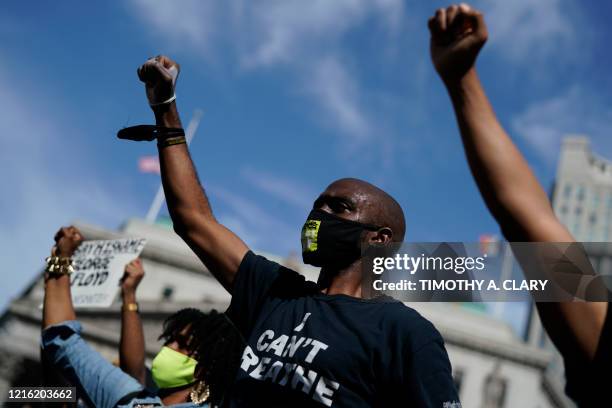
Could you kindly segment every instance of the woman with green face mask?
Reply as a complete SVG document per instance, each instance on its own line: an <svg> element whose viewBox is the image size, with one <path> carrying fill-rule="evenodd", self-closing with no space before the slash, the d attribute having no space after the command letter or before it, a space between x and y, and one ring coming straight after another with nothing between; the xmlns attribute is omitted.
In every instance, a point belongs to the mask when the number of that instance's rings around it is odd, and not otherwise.
<svg viewBox="0 0 612 408"><path fill-rule="evenodd" d="M233 380L234 370L228 370L224 362L225 358L236 361L232 367L236 368L241 350L239 337L231 337L237 334L232 325L225 316L214 311L207 315L196 309L183 309L168 318L164 324L163 331L159 338L164 341L164 345L152 362L151 370L152 378L159 389L158 394L166 403L182 402L186 399L194 402L210 400L211 384L228 382ZM224 339L237 341L237 347L233 347L233 356L228 355L227 350L220 346ZM199 367L197 358L205 356L210 363ZM207 381L197 380L206 376ZM221 335L208 335L215 332Z"/></svg>
<svg viewBox="0 0 612 408"><path fill-rule="evenodd" d="M189 350L184 343L192 322L198 322L207 316L195 309L183 309L167 319L164 332L160 338L164 340L164 346L153 361L151 375L152 379L166 400L183 402L187 394L193 400L203 400L206 396L207 388L202 387L200 392L192 398L191 393L195 381L194 374L197 361L190 354ZM145 366L145 339L137 299L137 290L146 273L140 259L136 259L125 266L124 275L121 280L121 291L123 304L121 314L121 332L119 352L119 365L122 370L137 380L146 387L147 368Z"/></svg>
<svg viewBox="0 0 612 408"><path fill-rule="evenodd" d="M184 309L169 317L164 324L160 338L165 344L152 363L152 377L159 388L154 391L146 389L140 382L106 360L86 343L81 336L81 326L76 317L72 304L70 290L70 258L82 240L82 235L75 227L61 229L55 236L56 242L45 273L45 296L43 314L42 348L45 358L55 366L77 390L79 396L91 407L116 407L127 408L164 406L189 407L211 407L221 405L225 394L233 382L243 348L243 343L239 334L225 315L214 311L206 314L194 309Z"/></svg>

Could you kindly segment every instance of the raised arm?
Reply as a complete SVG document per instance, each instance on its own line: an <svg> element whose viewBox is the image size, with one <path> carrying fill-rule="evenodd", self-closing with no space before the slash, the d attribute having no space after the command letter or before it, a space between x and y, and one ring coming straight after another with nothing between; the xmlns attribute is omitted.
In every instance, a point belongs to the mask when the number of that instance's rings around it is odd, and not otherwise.
<svg viewBox="0 0 612 408"><path fill-rule="evenodd" d="M437 10L435 16L428 21L431 34L431 54L433 62L450 95L470 168L486 204L498 223L507 240L513 242L574 242L573 237L555 216L546 194L521 154L498 121L480 82L475 67L476 58L488 35L483 15L466 4ZM537 303L538 309L544 325L553 341L565 357L576 354L577 348L592 358L596 351L607 308L606 303Z"/></svg>
<svg viewBox="0 0 612 408"><path fill-rule="evenodd" d="M122 297L123 302L121 316L122 323L121 328L119 360L121 369L144 385L146 373L145 362L145 342L142 324L138 310L138 306L136 296L137 287L144 276L144 270L142 266L141 260L137 258L125 266L125 273L121 281Z"/></svg>
<svg viewBox="0 0 612 408"><path fill-rule="evenodd" d="M242 260L248 249L241 239L228 229L218 223L213 214L208 200L199 180L186 144L180 143L164 147L160 143L159 152L162 181L169 210L175 230L192 249L221 284L231 293L234 277ZM146 62L138 71L139 78L145 83L148 97L156 118L157 125L172 128L182 128L174 97L174 86L180 67L167 57L160 56Z"/></svg>
<svg viewBox="0 0 612 408"><path fill-rule="evenodd" d="M66 273L59 274L45 272L45 290L43 306L43 328L66 321L75 320L76 316L72 302L70 287L70 275ZM74 226L61 228L56 234L54 239L56 244L52 250L52 255L65 259L70 259L84 238Z"/></svg>
<svg viewBox="0 0 612 408"><path fill-rule="evenodd" d="M111 364L89 346L81 337L81 326L77 321L71 298L70 277L64 268L58 270L55 266L53 270L45 273L45 291L43 313L42 347L41 354L45 365L50 364L71 384L76 386L80 397L84 397L89 406L104 407L113 407L126 396L139 393L143 389L141 385ZM60 257L59 266L63 265L62 259L70 258L83 239L81 233L74 227L66 227L59 230L55 237L56 244L52 252L54 256Z"/></svg>
<svg viewBox="0 0 612 408"><path fill-rule="evenodd" d="M48 327L66 321L76 320L76 316L71 299L70 284L70 276L67 274L51 274L45 271L44 278L45 294L44 292L42 330ZM69 259L73 255L74 251L82 241L82 237L76 228L72 227L63 227L55 235L55 245L51 251L51 255L65 259ZM60 386L65 384L57 370L47 357L45 353L41 351L41 360L43 379L45 386Z"/></svg>

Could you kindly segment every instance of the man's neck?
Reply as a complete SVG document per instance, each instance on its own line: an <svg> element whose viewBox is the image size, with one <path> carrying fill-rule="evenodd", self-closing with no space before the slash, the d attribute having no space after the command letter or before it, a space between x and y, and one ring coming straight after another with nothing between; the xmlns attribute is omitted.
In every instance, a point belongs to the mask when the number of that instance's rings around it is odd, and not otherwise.
<svg viewBox="0 0 612 408"><path fill-rule="evenodd" d="M340 270L329 269L323 268L320 273L318 283L322 288L321 292L328 295L334 295L341 294L353 297L362 298L362 269L360 259L349 266Z"/></svg>

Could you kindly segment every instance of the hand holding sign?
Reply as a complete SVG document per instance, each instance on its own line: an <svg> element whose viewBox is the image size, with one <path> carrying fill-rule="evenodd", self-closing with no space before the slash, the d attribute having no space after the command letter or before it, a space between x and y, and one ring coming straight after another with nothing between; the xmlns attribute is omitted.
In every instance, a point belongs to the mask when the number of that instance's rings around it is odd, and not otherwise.
<svg viewBox="0 0 612 408"><path fill-rule="evenodd" d="M125 265L139 256L147 240L140 238L122 238L122 239L90 241L83 242L73 256L73 264L75 271L72 275L71 288L74 307L110 307L119 289L119 283L126 269ZM135 288L137 284L136 278L138 274L134 273L127 283L129 287Z"/></svg>
<svg viewBox="0 0 612 408"><path fill-rule="evenodd" d="M129 292L131 293L135 293L137 288L145 273L140 258L136 258L125 266L124 275L121 281L121 287L124 294Z"/></svg>
<svg viewBox="0 0 612 408"><path fill-rule="evenodd" d="M62 257L71 257L74 253L77 247L81 244L83 240L83 236L77 228L73 226L63 227L56 233L54 239L56 243L52 250L54 255Z"/></svg>

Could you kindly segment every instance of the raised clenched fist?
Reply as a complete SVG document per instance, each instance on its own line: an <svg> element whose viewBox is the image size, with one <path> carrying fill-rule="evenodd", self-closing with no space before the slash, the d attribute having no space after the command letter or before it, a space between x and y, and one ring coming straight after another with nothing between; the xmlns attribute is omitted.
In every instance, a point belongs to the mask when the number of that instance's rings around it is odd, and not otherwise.
<svg viewBox="0 0 612 408"><path fill-rule="evenodd" d="M125 267L124 275L121 281L121 286L124 293L128 291L135 292L137 288L145 273L140 259L136 257L136 259L127 264Z"/></svg>
<svg viewBox="0 0 612 408"><path fill-rule="evenodd" d="M429 27L431 34L430 48L432 60L437 71L444 81L462 78L474 65L477 56L488 37L487 28L482 14L466 4L454 5L444 9L438 9L433 17L429 19Z"/></svg>
<svg viewBox="0 0 612 408"><path fill-rule="evenodd" d="M152 107L169 103L173 101L175 97L175 86L180 70L180 66L176 62L165 56L159 56L148 59L143 65L138 68L137 73L140 80L145 83L146 92L149 103Z"/></svg>
<svg viewBox="0 0 612 408"><path fill-rule="evenodd" d="M64 257L71 257L76 249L83 241L83 236L77 228L73 226L67 227L62 227L56 234L54 238L56 244L53 249L53 254L57 256Z"/></svg>

